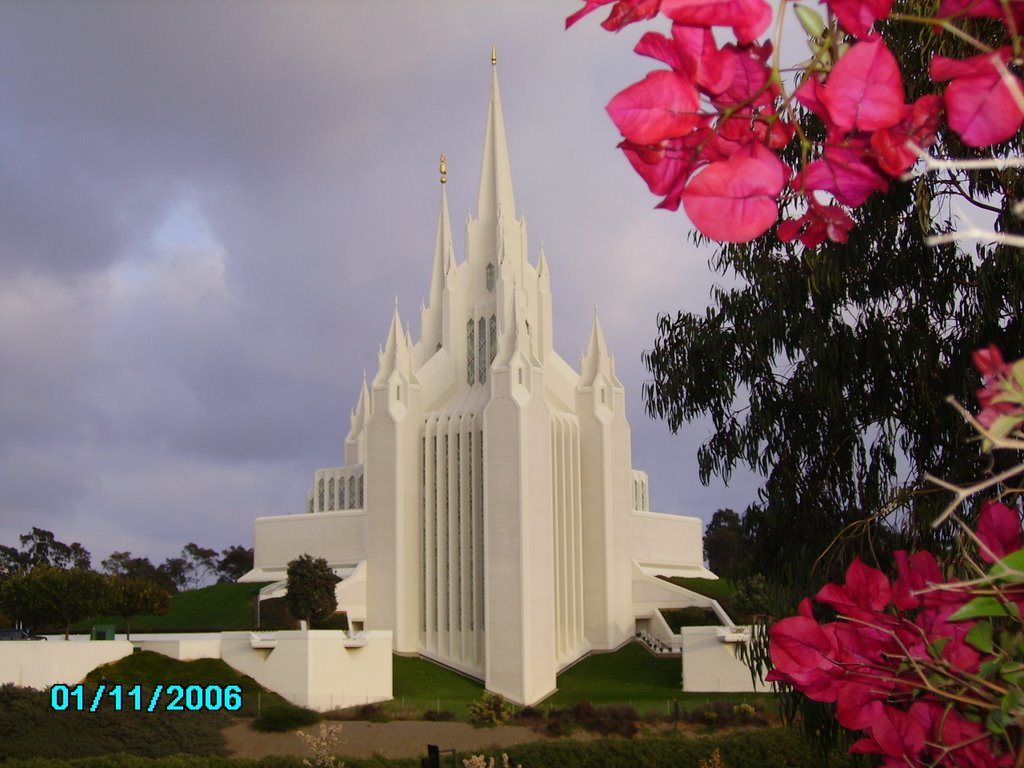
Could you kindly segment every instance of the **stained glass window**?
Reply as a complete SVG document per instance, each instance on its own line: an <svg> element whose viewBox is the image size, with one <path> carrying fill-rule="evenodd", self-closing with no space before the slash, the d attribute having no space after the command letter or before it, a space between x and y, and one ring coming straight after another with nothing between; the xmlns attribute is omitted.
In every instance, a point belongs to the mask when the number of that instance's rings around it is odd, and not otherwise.
<svg viewBox="0 0 1024 768"><path fill-rule="evenodd" d="M482 316L479 320L478 333L478 379L483 384L486 380L487 360L487 354L486 321Z"/></svg>
<svg viewBox="0 0 1024 768"><path fill-rule="evenodd" d="M495 315L491 315L489 319L489 329L490 359L491 363L495 359L497 348L496 323L496 319Z"/></svg>
<svg viewBox="0 0 1024 768"><path fill-rule="evenodd" d="M475 384L475 345L474 332L475 324L472 318L467 323L467 383L471 385Z"/></svg>

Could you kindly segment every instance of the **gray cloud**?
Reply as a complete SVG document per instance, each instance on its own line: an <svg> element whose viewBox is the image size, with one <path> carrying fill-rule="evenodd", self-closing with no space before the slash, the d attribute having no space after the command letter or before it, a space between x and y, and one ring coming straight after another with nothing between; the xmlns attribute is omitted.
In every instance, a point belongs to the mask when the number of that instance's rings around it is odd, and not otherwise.
<svg viewBox="0 0 1024 768"><path fill-rule="evenodd" d="M254 516L300 511L314 468L337 464L364 368L372 377L395 297L416 336L419 304L428 289L438 196L437 157L449 156L448 193L460 258L465 212L475 204L492 42L496 42L517 201L527 213L532 260L543 241L552 268L557 348L573 364L586 341L596 303L627 391L636 466L650 471L656 508L708 517L719 506L743 507L752 497L750 479L739 477L731 489L696 487L695 451L708 429L698 423L677 438L642 414L640 352L654 341L656 311L702 310L714 278L688 242L686 217L652 210L655 200L616 151L617 136L602 107L616 90L641 77L650 66L629 52L639 33L606 34L593 23L562 31L575 2L194 2L39 2L6 5L0 38L0 540L10 544L33 524L52 529L61 539L82 541L99 559L117 548L164 559L190 540L219 548L251 541Z"/></svg>

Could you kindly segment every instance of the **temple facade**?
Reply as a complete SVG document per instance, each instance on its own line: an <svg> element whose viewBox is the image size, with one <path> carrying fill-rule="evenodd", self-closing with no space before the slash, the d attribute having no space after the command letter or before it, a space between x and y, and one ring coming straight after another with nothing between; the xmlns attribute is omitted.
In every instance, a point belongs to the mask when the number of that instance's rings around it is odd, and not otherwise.
<svg viewBox="0 0 1024 768"><path fill-rule="evenodd" d="M557 672L591 651L615 649L631 639L657 608L708 604L707 600L655 577L662 574L713 577L703 566L701 520L651 512L647 474L633 468L624 390L595 312L590 338L577 371L554 350L551 271L543 249L530 261L525 218L517 216L496 69L493 61L476 216L467 219L463 259L458 258L450 224L442 155L439 213L430 271L429 303L420 309L418 340L402 322L396 305L372 381L364 379L345 442L342 466L316 470L304 513L260 518L256 521L254 570L243 580L276 582L263 595L281 594L287 562L303 553L325 558L343 578L336 593L354 628L392 631L395 653L421 655L484 681L487 688L522 704L538 702L556 689Z"/></svg>

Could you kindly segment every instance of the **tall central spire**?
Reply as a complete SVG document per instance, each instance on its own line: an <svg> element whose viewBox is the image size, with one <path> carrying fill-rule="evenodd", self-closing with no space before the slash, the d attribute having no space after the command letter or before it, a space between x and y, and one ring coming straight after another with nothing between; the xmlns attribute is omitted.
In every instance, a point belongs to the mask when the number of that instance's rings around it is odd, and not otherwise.
<svg viewBox="0 0 1024 768"><path fill-rule="evenodd" d="M504 217L511 219L515 217L515 205L506 137L497 76L496 52L492 47L492 77L490 101L488 109L483 158L478 199L477 215L480 221L493 219L500 208Z"/></svg>

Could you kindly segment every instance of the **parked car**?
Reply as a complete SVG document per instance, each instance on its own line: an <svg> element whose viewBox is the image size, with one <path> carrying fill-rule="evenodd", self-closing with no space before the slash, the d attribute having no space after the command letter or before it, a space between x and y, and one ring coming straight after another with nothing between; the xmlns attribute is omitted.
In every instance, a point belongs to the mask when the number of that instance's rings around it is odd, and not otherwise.
<svg viewBox="0 0 1024 768"><path fill-rule="evenodd" d="M40 640L44 641L48 639L23 629L0 629L0 641L23 640Z"/></svg>

